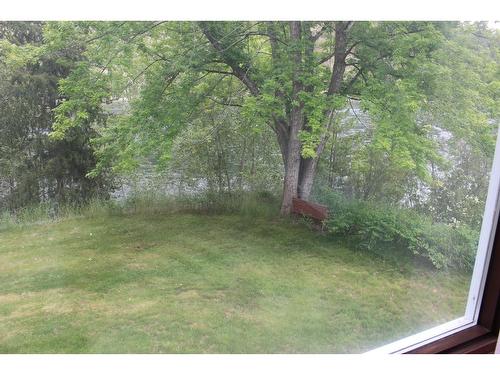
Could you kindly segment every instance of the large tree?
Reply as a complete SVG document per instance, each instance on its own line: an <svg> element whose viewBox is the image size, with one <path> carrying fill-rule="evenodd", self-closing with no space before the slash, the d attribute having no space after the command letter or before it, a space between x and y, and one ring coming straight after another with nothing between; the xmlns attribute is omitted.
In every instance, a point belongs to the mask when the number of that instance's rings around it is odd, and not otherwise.
<svg viewBox="0 0 500 375"><path fill-rule="evenodd" d="M96 160L90 142L94 134L90 127L82 127L70 129L63 140L51 140L49 137L54 119L53 110L62 99L58 91L58 81L68 75L73 65L81 56L78 51L70 50L47 53L43 48L43 22L0 22L0 208L15 209L44 201L69 202L81 202L104 190L107 182L102 176L96 179L90 179L85 175L95 167Z"/></svg>
<svg viewBox="0 0 500 375"><path fill-rule="evenodd" d="M359 99L363 109L369 113L377 129L373 142L378 151L393 156L400 167L413 171L423 179L429 178L428 164L439 160L428 121L421 121L423 112L432 117L433 110L439 113L441 124L457 128L450 119L461 116L452 110L447 117L439 105L441 92L453 92L453 83L438 80L442 72L438 52L452 30L462 28L461 24L421 22L317 22L293 21L288 22L190 22L108 23L53 24L46 33L53 46L79 45L86 51L87 61L62 82L61 90L69 98L59 106L54 136L62 137L69 128L89 122L88 112L99 108L104 99L128 94L135 98L130 115L122 118L113 125L99 130L108 144L101 143L102 160L129 167L134 154L151 153L166 159L172 138L185 123L201 116L208 103L216 103L221 106L239 106L248 117L271 128L275 135L283 160L284 174L281 214L290 214L294 197L309 199L319 159L332 128L342 118L348 99ZM487 116L475 116L473 130L488 132ZM472 112L478 114L482 110L473 105Z"/></svg>

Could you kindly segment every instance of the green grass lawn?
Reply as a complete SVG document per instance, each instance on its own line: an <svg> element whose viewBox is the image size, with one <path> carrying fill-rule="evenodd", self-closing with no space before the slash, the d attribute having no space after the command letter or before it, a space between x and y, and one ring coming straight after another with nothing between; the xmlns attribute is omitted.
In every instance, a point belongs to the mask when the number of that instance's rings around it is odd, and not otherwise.
<svg viewBox="0 0 500 375"><path fill-rule="evenodd" d="M303 225L280 220L258 219L235 215L147 214L92 217L74 217L55 222L20 226L0 231L0 353L334 353L361 352L462 315L464 311L469 279L467 275L438 271L419 265L399 265L351 248L326 236L313 232Z"/></svg>

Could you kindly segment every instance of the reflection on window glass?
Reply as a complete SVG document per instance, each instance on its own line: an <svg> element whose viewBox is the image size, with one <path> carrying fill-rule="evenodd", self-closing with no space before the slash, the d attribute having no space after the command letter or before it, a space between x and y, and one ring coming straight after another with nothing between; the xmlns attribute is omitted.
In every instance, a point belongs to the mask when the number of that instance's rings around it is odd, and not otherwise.
<svg viewBox="0 0 500 375"><path fill-rule="evenodd" d="M465 312L489 186L499 118L500 70L500 34L486 22L260 22L60 22L0 22L0 312L0 353L361 353L461 317Z"/></svg>

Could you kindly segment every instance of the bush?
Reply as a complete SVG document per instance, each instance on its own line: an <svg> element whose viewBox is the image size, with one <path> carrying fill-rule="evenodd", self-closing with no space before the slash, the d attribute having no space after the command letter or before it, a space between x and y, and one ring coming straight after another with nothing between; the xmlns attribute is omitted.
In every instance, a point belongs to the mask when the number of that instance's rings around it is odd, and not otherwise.
<svg viewBox="0 0 500 375"><path fill-rule="evenodd" d="M329 207L330 216L326 223L328 231L333 234L344 236L359 247L386 256L392 257L409 256L413 255L429 261L438 269L451 268L463 269L469 271L473 268L478 241L479 233L466 226L455 226L441 223L435 224L427 217L410 210L392 207L375 203L347 199L335 192L321 193L321 201Z"/></svg>
<svg viewBox="0 0 500 375"><path fill-rule="evenodd" d="M438 253L444 258L442 263L446 266L469 270L473 269L479 238L479 232L471 229L465 225L461 226L452 226L448 224L434 224L426 228L425 237L429 245L429 251L434 258L439 257Z"/></svg>

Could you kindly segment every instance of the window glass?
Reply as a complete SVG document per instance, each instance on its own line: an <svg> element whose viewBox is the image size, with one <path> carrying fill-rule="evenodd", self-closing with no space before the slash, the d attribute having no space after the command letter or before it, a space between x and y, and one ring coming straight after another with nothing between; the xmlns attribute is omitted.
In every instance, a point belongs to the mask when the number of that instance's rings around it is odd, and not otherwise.
<svg viewBox="0 0 500 375"><path fill-rule="evenodd" d="M0 22L0 353L362 353L418 333L400 345L408 345L475 322L497 211L500 157L493 163L498 136L500 79L499 29L489 22L267 21L188 22L168 21L120 22L111 21Z"/></svg>

